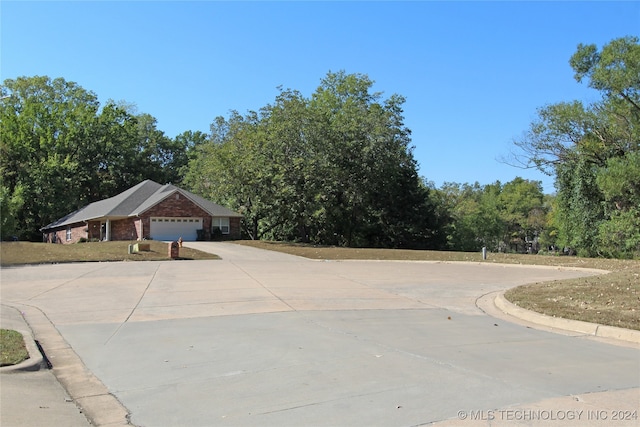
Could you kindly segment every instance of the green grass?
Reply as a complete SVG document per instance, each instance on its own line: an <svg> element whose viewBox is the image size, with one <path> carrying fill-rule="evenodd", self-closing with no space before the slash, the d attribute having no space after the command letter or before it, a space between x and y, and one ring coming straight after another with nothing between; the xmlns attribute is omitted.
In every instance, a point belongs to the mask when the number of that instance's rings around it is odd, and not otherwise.
<svg viewBox="0 0 640 427"><path fill-rule="evenodd" d="M23 337L20 333L12 330L0 329L0 366L6 366L18 364L30 357L26 349Z"/></svg>
<svg viewBox="0 0 640 427"><path fill-rule="evenodd" d="M369 249L333 247L322 247L309 245L259 241L240 241L236 243L254 247L278 251L313 259L344 260L385 260L438 261L453 262L457 261L586 268L606 270L611 273L591 277L532 284L516 287L506 292L505 297L513 303L527 309L553 316L631 329L640 330L640 261L582 258L573 257L490 253L487 260L482 260L481 252L475 253L409 250Z"/></svg>
<svg viewBox="0 0 640 427"><path fill-rule="evenodd" d="M22 242L6 242L0 243L0 265L4 266L28 264L39 264L73 262L135 261L153 261L170 259L168 249L168 244L160 241L144 241L150 244L150 250L132 254L128 254L128 246L138 242L118 241L110 242L90 242L65 245L61 244ZM179 259L186 260L219 259L218 256L188 248L182 247L179 252Z"/></svg>

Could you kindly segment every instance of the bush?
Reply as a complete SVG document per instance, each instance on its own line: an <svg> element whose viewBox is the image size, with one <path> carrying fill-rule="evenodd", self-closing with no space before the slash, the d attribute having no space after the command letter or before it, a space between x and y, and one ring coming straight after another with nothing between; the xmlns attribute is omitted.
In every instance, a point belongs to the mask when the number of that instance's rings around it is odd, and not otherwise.
<svg viewBox="0 0 640 427"><path fill-rule="evenodd" d="M211 240L215 241L222 240L223 235L221 229L218 227L213 227L212 229L211 236Z"/></svg>

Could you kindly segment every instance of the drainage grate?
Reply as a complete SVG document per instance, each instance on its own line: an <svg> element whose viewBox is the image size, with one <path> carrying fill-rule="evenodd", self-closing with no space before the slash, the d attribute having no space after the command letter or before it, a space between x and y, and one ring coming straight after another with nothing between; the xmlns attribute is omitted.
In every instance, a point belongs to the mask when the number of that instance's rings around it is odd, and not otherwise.
<svg viewBox="0 0 640 427"><path fill-rule="evenodd" d="M53 365L52 365L39 341L35 340L36 345L41 354L43 358L43 363L46 365L47 369L52 369Z"/></svg>

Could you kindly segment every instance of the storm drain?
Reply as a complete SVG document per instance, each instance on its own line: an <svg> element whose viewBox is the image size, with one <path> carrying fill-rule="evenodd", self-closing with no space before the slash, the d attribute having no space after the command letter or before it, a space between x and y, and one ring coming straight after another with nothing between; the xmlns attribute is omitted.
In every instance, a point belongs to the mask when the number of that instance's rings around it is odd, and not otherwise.
<svg viewBox="0 0 640 427"><path fill-rule="evenodd" d="M43 365L48 369L52 369L53 365L52 365L39 341L35 340L35 343L37 347L43 358Z"/></svg>

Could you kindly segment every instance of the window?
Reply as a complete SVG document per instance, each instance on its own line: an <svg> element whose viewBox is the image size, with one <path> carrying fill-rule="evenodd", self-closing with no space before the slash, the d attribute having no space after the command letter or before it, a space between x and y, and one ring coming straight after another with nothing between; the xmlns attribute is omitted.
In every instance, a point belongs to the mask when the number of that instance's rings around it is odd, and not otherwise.
<svg viewBox="0 0 640 427"><path fill-rule="evenodd" d="M212 218L212 227L217 227L221 230L222 234L230 234L229 218Z"/></svg>
<svg viewBox="0 0 640 427"><path fill-rule="evenodd" d="M66 232L66 240L69 241L72 239L72 234L71 227L67 227Z"/></svg>

